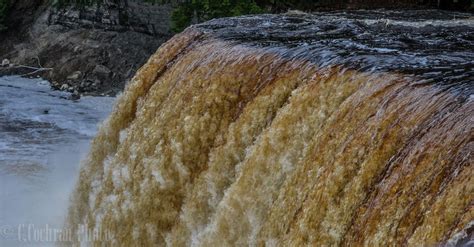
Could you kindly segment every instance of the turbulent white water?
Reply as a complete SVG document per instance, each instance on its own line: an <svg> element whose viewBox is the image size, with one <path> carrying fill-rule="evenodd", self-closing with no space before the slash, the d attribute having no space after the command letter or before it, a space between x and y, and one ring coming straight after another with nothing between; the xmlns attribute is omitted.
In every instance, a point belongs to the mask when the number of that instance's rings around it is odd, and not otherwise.
<svg viewBox="0 0 474 247"><path fill-rule="evenodd" d="M84 97L75 102L67 99L70 94L63 92L51 91L46 81L25 79L17 77L1 77L0 82L0 246L18 246L33 245L37 246L54 245L47 239L39 239L38 231L50 228L61 228L68 203L69 195L74 185L78 172L80 160L87 153L89 141L96 132L98 123L110 112L114 97Z"/></svg>

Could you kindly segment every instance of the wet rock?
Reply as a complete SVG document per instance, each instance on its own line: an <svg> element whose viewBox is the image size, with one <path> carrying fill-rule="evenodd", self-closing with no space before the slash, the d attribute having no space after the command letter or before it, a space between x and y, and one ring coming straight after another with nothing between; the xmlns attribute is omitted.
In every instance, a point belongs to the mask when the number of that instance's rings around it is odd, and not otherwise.
<svg viewBox="0 0 474 247"><path fill-rule="evenodd" d="M68 99L76 101L80 99L81 97L81 96L78 91L74 91L69 97Z"/></svg>
<svg viewBox="0 0 474 247"><path fill-rule="evenodd" d="M65 91L69 89L69 85L67 84L62 84L60 88L59 89L63 91Z"/></svg>
<svg viewBox="0 0 474 247"><path fill-rule="evenodd" d="M54 90L60 90L61 85L60 83L56 81L52 81L50 84L51 88Z"/></svg>

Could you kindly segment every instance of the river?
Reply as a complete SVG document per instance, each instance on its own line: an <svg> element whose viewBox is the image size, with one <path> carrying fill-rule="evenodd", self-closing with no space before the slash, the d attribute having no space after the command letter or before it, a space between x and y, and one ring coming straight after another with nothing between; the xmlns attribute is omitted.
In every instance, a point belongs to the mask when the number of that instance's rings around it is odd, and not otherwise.
<svg viewBox="0 0 474 247"><path fill-rule="evenodd" d="M61 229L63 224L68 205L69 197L76 181L81 160L87 152L90 140L95 135L99 123L109 114L114 98L110 97L83 97L77 101L68 100L70 93L51 90L47 81L36 79L26 79L18 77L0 77L0 246L45 246L54 245L55 240L46 234L48 230Z"/></svg>

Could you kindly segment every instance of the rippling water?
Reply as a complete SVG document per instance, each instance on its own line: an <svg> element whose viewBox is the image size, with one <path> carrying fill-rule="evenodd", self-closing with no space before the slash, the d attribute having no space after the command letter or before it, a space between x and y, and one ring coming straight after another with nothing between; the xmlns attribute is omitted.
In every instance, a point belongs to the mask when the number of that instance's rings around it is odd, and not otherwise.
<svg viewBox="0 0 474 247"><path fill-rule="evenodd" d="M47 82L39 79L32 80L15 77L1 77L0 82L0 235L0 246L7 246L39 244L34 238L33 234L28 235L28 228L34 225L34 229L44 229L45 227L60 228L63 222L70 192L74 184L81 159L87 151L89 141L95 133L99 122L110 112L114 97L84 97L78 101L68 100L69 93L55 91L51 91ZM41 242L41 247L49 243Z"/></svg>

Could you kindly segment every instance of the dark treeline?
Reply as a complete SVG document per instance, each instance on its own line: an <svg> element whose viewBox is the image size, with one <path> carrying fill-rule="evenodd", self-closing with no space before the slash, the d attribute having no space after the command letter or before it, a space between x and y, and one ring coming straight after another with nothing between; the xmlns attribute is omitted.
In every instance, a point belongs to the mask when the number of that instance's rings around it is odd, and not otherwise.
<svg viewBox="0 0 474 247"><path fill-rule="evenodd" d="M4 25L8 9L9 5L7 1L5 0L0 0L0 31L4 30L6 27Z"/></svg>

